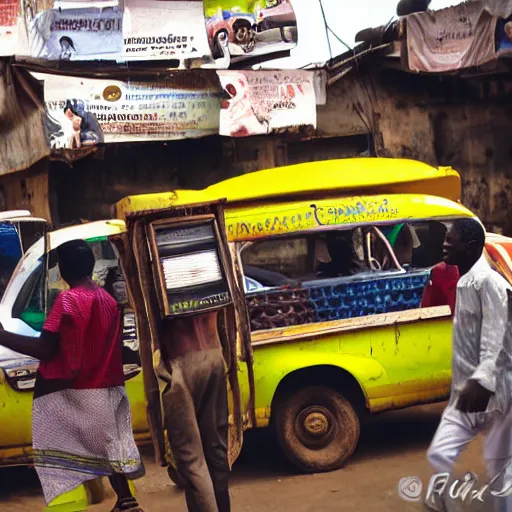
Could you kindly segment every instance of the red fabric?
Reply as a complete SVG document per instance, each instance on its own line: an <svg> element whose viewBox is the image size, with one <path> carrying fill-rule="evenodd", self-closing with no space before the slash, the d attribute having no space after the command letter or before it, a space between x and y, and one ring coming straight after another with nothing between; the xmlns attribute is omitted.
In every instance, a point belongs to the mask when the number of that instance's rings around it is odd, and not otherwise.
<svg viewBox="0 0 512 512"><path fill-rule="evenodd" d="M432 269L430 282L425 288L424 294L421 303L421 307L430 307L446 305L450 306L451 311L453 316L455 309L456 293L456 289L459 278L459 272L457 267L441 262Z"/></svg>
<svg viewBox="0 0 512 512"><path fill-rule="evenodd" d="M48 362L41 362L39 370L43 378L73 380L72 389L89 389L113 387L124 384L121 341L119 336L120 322L120 315L116 301L102 288L77 287L60 293L46 320L43 329L60 335L60 348L58 354Z"/></svg>

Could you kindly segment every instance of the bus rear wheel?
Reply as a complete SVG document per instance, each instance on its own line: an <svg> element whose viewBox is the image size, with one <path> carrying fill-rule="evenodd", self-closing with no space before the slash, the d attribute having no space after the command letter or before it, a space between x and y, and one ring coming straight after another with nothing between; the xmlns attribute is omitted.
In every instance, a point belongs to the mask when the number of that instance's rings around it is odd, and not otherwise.
<svg viewBox="0 0 512 512"><path fill-rule="evenodd" d="M341 468L354 452L357 446L360 434L360 423L358 415L351 403L339 392L324 386L309 386L300 389L287 395L277 406L275 421L279 443L289 461L303 472L311 473L332 471Z"/></svg>

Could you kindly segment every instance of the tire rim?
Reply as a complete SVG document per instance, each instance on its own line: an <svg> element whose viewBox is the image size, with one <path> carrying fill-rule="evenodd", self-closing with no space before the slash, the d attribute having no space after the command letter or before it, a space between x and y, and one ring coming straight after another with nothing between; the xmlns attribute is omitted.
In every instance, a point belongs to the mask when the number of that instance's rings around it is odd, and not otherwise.
<svg viewBox="0 0 512 512"><path fill-rule="evenodd" d="M308 406L300 411L295 422L295 429L297 436L304 446L315 449L320 449L329 444L334 436L335 426L335 419L333 415L327 408L320 406Z"/></svg>

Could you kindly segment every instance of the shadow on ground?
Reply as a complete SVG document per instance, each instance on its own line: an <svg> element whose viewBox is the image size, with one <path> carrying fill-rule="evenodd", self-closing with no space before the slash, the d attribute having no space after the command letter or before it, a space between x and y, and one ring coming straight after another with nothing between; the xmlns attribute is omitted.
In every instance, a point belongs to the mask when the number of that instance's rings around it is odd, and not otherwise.
<svg viewBox="0 0 512 512"><path fill-rule="evenodd" d="M443 408L442 404L422 407L382 414L365 421L362 427L359 446L351 461L355 462L376 459L382 459L397 453L409 451L422 450L426 451L435 431ZM243 450L233 469L232 479L233 483L240 484L256 480L272 478L286 478L297 474L295 468L289 464L280 449L273 431L269 428L245 432ZM0 469L0 509L2 502L23 497L40 496L41 490L35 469L22 467ZM153 460L151 449L145 448L141 451L147 464L151 464Z"/></svg>
<svg viewBox="0 0 512 512"><path fill-rule="evenodd" d="M365 419L362 425L359 445L351 460L353 462L376 458L384 458L393 454L411 450L422 450L426 451L438 425L444 404L433 405L384 413ZM242 452L233 469L233 481L238 482L261 477L284 477L297 474L297 470L287 461L280 448L272 428L248 431L244 435L244 444Z"/></svg>

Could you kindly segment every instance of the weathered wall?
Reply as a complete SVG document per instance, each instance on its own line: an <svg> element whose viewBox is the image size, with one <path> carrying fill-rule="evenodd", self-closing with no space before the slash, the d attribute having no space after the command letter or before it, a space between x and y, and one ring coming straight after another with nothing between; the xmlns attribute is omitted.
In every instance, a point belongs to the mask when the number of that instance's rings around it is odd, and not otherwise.
<svg viewBox="0 0 512 512"><path fill-rule="evenodd" d="M357 156L368 149L368 136L335 139L318 139L302 142L275 137L256 137L237 139L218 137L163 143L129 144L106 145L101 152L78 161L72 167L60 162L50 162L50 187L52 191L52 207L56 224L65 224L82 220L94 220L110 217L112 205L126 195L164 191L176 188L200 189L221 180L248 172L294 163L316 160Z"/></svg>
<svg viewBox="0 0 512 512"><path fill-rule="evenodd" d="M3 184L7 208L29 208L39 215L49 216L48 205L44 206L44 200L50 192L53 219L57 224L110 217L113 203L129 194L160 191L175 188L201 188L220 180L243 173L276 166L317 160L357 156L368 152L368 146L378 156L404 157L416 159L435 165L450 165L461 173L463 181L463 202L480 216L489 228L512 236L512 140L509 135L509 125L512 118L512 75L474 78L443 77L408 74L397 70L379 68L376 62L367 61L356 70L333 85L328 92L328 105L318 107L318 136L322 138L305 141L284 137L256 137L237 139L218 137L174 142L108 145L99 153L76 162L72 168L63 163L51 162L48 192L45 171L36 185L33 169L26 176L16 172L9 184Z"/></svg>
<svg viewBox="0 0 512 512"><path fill-rule="evenodd" d="M35 216L50 220L52 219L50 208L48 180L48 164L47 160L40 160L28 170L11 174L0 179L0 210L28 210Z"/></svg>
<svg viewBox="0 0 512 512"><path fill-rule="evenodd" d="M366 68L350 75L333 86L328 95L329 114L321 115L319 121L322 131L334 135L337 130L345 131L355 126L354 113L364 120L374 134L375 151L378 156L404 157L416 159L435 165L450 165L461 173L463 186L463 203L478 214L489 228L512 236L512 140L509 135L512 116L512 75L472 78L444 77L407 74L401 71L376 69L374 63L369 63ZM347 114L347 121L343 124L332 115L336 110Z"/></svg>

